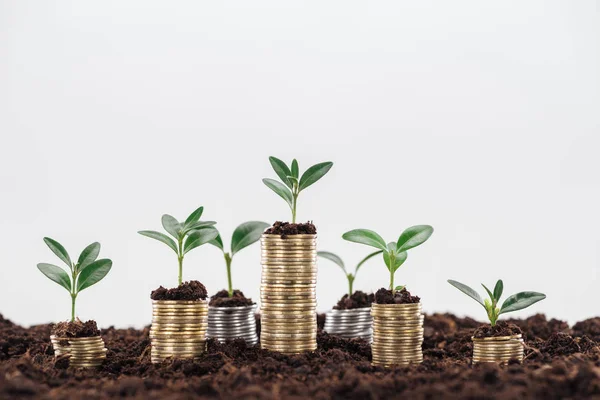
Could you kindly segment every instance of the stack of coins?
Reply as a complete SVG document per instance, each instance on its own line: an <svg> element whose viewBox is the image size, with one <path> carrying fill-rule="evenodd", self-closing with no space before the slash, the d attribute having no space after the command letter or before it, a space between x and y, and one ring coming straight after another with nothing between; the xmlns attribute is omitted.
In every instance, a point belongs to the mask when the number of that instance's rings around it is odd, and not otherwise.
<svg viewBox="0 0 600 400"><path fill-rule="evenodd" d="M524 346L522 334L509 336L477 338L472 337L473 343L473 363L481 363L490 362L505 363L512 359L516 359L521 363L523 360L523 356Z"/></svg>
<svg viewBox="0 0 600 400"><path fill-rule="evenodd" d="M153 300L153 312L152 325L150 330L151 348L151 363L159 363L168 358L194 358L206 351L206 337L208 309L206 300L191 301L177 300Z"/></svg>
<svg viewBox="0 0 600 400"><path fill-rule="evenodd" d="M347 339L358 338L364 339L370 343L372 340L372 326L373 320L370 307L338 310L333 309L326 314L324 329L327 333Z"/></svg>
<svg viewBox="0 0 600 400"><path fill-rule="evenodd" d="M56 357L63 355L69 355L69 366L76 368L92 368L100 366L106 358L106 354L107 350L103 340L100 336L75 338L59 338L53 335L51 340L55 353Z"/></svg>
<svg viewBox="0 0 600 400"><path fill-rule="evenodd" d="M372 304L373 327L372 360L373 365L388 367L394 365L405 365L411 363L421 363L423 359L422 347L424 330L423 325L424 319L420 302L409 304Z"/></svg>
<svg viewBox="0 0 600 400"><path fill-rule="evenodd" d="M262 348L285 353L298 353L315 350L317 346L316 339L317 332L316 309L316 282L317 278L316 253L316 235L304 234L288 236L284 239L278 235L264 234L261 240L262 258L261 305L261 334L260 339Z"/></svg>
<svg viewBox="0 0 600 400"><path fill-rule="evenodd" d="M257 344L258 340L256 329L255 311L257 307L255 304L250 306L230 307L208 307L208 324L207 337L216 339L221 342L238 338L244 339L250 347Z"/></svg>

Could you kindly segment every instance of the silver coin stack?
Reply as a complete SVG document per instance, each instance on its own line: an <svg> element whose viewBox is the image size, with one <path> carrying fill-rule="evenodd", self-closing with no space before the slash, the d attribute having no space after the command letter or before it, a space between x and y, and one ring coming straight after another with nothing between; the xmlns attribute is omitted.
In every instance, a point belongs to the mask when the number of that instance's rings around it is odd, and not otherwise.
<svg viewBox="0 0 600 400"><path fill-rule="evenodd" d="M332 309L326 315L324 331L332 335L335 335L345 339L358 338L363 339L370 343L372 340L372 329L373 319L371 315L371 307L365 307L361 308L340 310Z"/></svg>
<svg viewBox="0 0 600 400"><path fill-rule="evenodd" d="M307 234L291 235L283 239L280 235L264 234L261 239L262 258L261 305L261 348L286 353L299 353L307 351L313 351L317 348L316 291L317 272L316 259L316 234Z"/></svg>
<svg viewBox="0 0 600 400"><path fill-rule="evenodd" d="M208 309L206 300L191 301L176 300L153 300L153 312L152 325L150 330L151 348L151 363L159 363L168 358L177 358L184 359L197 357L206 351L206 337Z"/></svg>
<svg viewBox="0 0 600 400"><path fill-rule="evenodd" d="M254 304L249 306L229 307L208 307L208 323L207 336L222 342L239 338L244 339L250 347L258 344L258 336L256 330L256 326L255 311L258 305Z"/></svg>
<svg viewBox="0 0 600 400"><path fill-rule="evenodd" d="M52 334L51 339L56 357L64 355L69 355L69 366L76 368L90 368L99 367L106 358L106 350L104 340L99 336L75 338L58 338Z"/></svg>

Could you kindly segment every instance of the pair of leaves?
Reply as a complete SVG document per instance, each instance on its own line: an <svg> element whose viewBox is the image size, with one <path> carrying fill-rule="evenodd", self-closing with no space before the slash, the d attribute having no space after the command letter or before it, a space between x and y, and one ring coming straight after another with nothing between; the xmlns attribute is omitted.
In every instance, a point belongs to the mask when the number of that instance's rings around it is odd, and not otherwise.
<svg viewBox="0 0 600 400"><path fill-rule="evenodd" d="M267 178L263 179L263 183L286 201L291 209L293 206L293 197L319 180L333 167L333 162L324 162L314 165L309 168L299 178L299 168L297 160L292 160L291 169L281 160L275 157L269 157L269 160L274 170L282 182Z"/></svg>
<svg viewBox="0 0 600 400"><path fill-rule="evenodd" d="M97 260L101 247L99 243L95 242L86 247L79 256L77 264L73 264L69 255L65 248L58 242L50 238L44 238L44 241L54 254L55 254L67 265L74 275L75 282L73 282L70 276L61 268L55 265L47 263L40 263L36 266L46 277L60 285L71 293L75 294L93 285L103 279L108 273L112 266L112 261L108 259L103 259Z"/></svg>
<svg viewBox="0 0 600 400"><path fill-rule="evenodd" d="M391 271L395 271L406 261L407 257L406 251L418 246L428 240L433 232L433 228L428 225L418 225L407 228L400 236L397 242L391 242L387 244L381 236L372 230L364 229L357 229L344 233L342 237L346 240L374 247L382 251L385 264Z"/></svg>
<svg viewBox="0 0 600 400"><path fill-rule="evenodd" d="M250 221L240 224L234 231L231 240L231 257L241 250L258 241L264 232L270 225L267 223L260 221ZM224 247L222 239L219 234L215 239L210 241L209 243L224 251Z"/></svg>
<svg viewBox="0 0 600 400"><path fill-rule="evenodd" d="M218 235L218 231L213 226L217 223L214 221L199 221L203 211L202 206L192 212L182 224L175 218L168 214L164 214L161 219L162 226L169 234L179 242L185 238L185 242L182 251L183 255L195 248L214 240ZM137 232L144 236L149 237L164 243L172 249L175 253L179 255L178 243L170 237L160 232L147 230Z"/></svg>
<svg viewBox="0 0 600 400"><path fill-rule="evenodd" d="M362 265L367 261L378 254L382 253L382 250L378 250L378 251L371 253L362 259L357 265L353 274L349 274L346 269L343 260L337 255L331 252L325 251L318 251L317 255L321 257L329 260L333 262L339 266L344 272L348 278L352 277L352 279L356 277L357 273Z"/></svg>
<svg viewBox="0 0 600 400"><path fill-rule="evenodd" d="M526 291L528 292L520 292L509 297L505 300L501 307L498 315L501 314L520 310L528 307L546 298L546 295L536 292ZM448 280L449 283L476 301L487 309L483 300L479 294L475 290L464 284L453 280ZM497 303L499 300L503 290L503 284L500 279L497 283L493 293L486 289L492 300Z"/></svg>

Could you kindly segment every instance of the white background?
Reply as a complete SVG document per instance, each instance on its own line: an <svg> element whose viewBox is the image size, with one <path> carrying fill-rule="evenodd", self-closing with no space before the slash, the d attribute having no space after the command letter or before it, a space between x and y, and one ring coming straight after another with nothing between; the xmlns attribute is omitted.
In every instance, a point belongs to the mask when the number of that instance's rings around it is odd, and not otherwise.
<svg viewBox="0 0 600 400"><path fill-rule="evenodd" d="M429 1L407 2L297 1L160 2L152 1L4 1L0 1L0 313L21 324L34 324L69 318L69 294L37 271L36 262L61 263L42 243L43 235L62 241L74 258L91 241L102 242L101 256L113 258L114 266L106 280L79 295L78 312L83 319L94 318L103 326L142 326L150 322L150 291L160 285L175 286L177 277L176 256L164 245L135 233L142 229L160 229L160 215L168 212L181 219L198 206L205 205L204 219L216 219L228 245L233 228L243 221L289 219L287 205L260 182L263 177L275 177L267 157L298 158L302 170L315 163L331 159L335 164L328 176L300 195L299 219L316 221L319 231L319 249L337 252L352 265L371 249L341 240L341 233L359 227L374 229L390 242L411 224L432 224L436 230L429 242L413 251L395 278L421 297L426 310L485 318L483 309L445 282L450 277L477 287L503 277L507 294L528 289L547 293L548 299L513 316L523 317L538 312L572 322L600 314L598 296L600 197L600 56L599 2L593 1ZM185 263L185 278L202 280L212 293L226 286L225 264L216 248L206 246L190 254ZM234 258L234 285L258 300L260 276L258 244ZM333 263L319 262L318 309L329 309L346 290L345 278ZM357 289L374 290L387 285L387 270L379 258L363 268L356 282Z"/></svg>

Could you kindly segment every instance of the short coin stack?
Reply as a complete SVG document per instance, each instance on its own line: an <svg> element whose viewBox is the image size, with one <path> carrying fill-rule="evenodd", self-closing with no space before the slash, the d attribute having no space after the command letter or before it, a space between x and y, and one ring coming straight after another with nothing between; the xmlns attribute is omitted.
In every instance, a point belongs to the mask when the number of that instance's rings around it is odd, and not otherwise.
<svg viewBox="0 0 600 400"><path fill-rule="evenodd" d="M316 295L317 268L316 263L316 235L310 234L289 235L285 239L278 235L264 234L261 239L262 257L261 312L261 348L286 353L298 353L315 350L317 346Z"/></svg>
<svg viewBox="0 0 600 400"><path fill-rule="evenodd" d="M374 304L372 306L373 326L372 361L373 365L381 366L404 365L411 363L421 363L423 359L422 347L423 339L423 317L421 303L395 304Z"/></svg>
<svg viewBox="0 0 600 400"><path fill-rule="evenodd" d="M524 346L522 336L523 335L519 334L518 335L495 337L476 338L472 336L473 344L473 363L481 363L490 362L505 363L512 359L516 359L520 362L523 362L523 357Z"/></svg>
<svg viewBox="0 0 600 400"><path fill-rule="evenodd" d="M107 350L103 340L100 336L75 338L59 338L53 335L51 339L56 357L64 355L69 355L69 366L76 368L92 368L100 366L105 359Z"/></svg>
<svg viewBox="0 0 600 400"><path fill-rule="evenodd" d="M151 361L158 364L168 358L194 358L206 351L206 337L208 309L206 300L191 301L177 300L153 300L153 315L150 336L152 348L151 353Z"/></svg>
<svg viewBox="0 0 600 400"><path fill-rule="evenodd" d="M348 339L355 338L360 338L370 342L372 341L372 326L373 320L370 307L365 307L361 308L337 310L332 308L326 315L324 329L327 333Z"/></svg>
<svg viewBox="0 0 600 400"><path fill-rule="evenodd" d="M222 342L239 338L244 339L250 347L257 344L258 340L256 329L256 324L255 311L258 305L249 305L251 306L227 307L208 307L208 325L207 336Z"/></svg>

